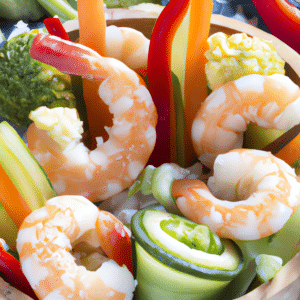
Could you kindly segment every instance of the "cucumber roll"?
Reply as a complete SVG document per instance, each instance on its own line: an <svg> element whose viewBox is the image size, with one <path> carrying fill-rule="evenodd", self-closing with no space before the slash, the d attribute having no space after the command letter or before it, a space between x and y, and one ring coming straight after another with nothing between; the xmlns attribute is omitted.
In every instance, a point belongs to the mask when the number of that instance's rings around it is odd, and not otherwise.
<svg viewBox="0 0 300 300"><path fill-rule="evenodd" d="M138 282L135 295L137 300L158 299L171 300L210 299L217 299L229 282L239 274L243 267L242 253L236 244L232 241L220 238L214 233L210 229L207 225L199 225L183 217L151 209L146 209L138 212L133 216L132 223L132 231L135 239L136 261L136 277Z"/></svg>

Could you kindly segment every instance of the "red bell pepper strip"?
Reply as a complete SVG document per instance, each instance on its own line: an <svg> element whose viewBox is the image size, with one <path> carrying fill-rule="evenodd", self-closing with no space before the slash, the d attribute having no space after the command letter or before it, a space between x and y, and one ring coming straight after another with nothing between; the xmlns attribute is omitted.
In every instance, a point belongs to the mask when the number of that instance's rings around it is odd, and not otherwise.
<svg viewBox="0 0 300 300"><path fill-rule="evenodd" d="M71 41L67 33L64 28L59 19L54 17L55 18L46 18L43 22L47 30L48 30L49 34L54 35L63 39Z"/></svg>
<svg viewBox="0 0 300 300"><path fill-rule="evenodd" d="M156 129L157 133L157 138L154 150L150 158L149 163L155 166L158 166L166 162L176 161L176 137L175 114L173 93L171 71L171 60L172 42L176 32L188 9L189 0L171 0L164 9L157 20L151 36L148 59L148 86L154 102L156 106L158 115L158 121Z"/></svg>
<svg viewBox="0 0 300 300"><path fill-rule="evenodd" d="M20 263L17 259L7 252L6 251L2 243L0 241L0 272L3 274L10 284L22 292L34 299L38 300L37 296L35 294L26 278L22 272Z"/></svg>
<svg viewBox="0 0 300 300"><path fill-rule="evenodd" d="M292 48L297 52L300 53L300 45L299 41L300 33L300 14L299 9L290 3L286 0L252 0L258 12L262 18L264 22L272 34L284 42Z"/></svg>

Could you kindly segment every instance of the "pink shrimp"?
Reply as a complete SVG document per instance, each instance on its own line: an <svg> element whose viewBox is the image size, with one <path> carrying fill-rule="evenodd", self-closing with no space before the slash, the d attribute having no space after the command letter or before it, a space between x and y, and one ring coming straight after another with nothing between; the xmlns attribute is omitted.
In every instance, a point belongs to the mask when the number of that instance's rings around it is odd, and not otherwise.
<svg viewBox="0 0 300 300"><path fill-rule="evenodd" d="M106 55L109 57L115 58L121 61L125 64L131 69L137 71L141 70L145 71L147 69L148 55L150 40L145 37L142 33L134 29L125 27L119 27L112 25L106 27Z"/></svg>
<svg viewBox="0 0 300 300"><path fill-rule="evenodd" d="M81 196L59 196L49 200L45 206L32 212L24 221L19 231L17 239L17 247L23 272L39 298L47 300L54 299L84 299L88 300L111 299L115 300L132 299L135 284L133 276L125 264L131 268L131 252L130 231L117 220L114 216L107 212L101 211L87 199ZM118 258L118 265L111 257L107 257L103 252L116 258L114 249L118 249L124 255Z"/></svg>
<svg viewBox="0 0 300 300"><path fill-rule="evenodd" d="M82 195L93 201L104 200L120 192L131 185L145 166L153 150L156 138L155 128L157 120L156 110L149 92L137 74L116 59L103 57L85 46L62 40L56 37L43 34L39 34L33 41L31 52L32 57L55 67L63 72L79 75L99 83L99 97L108 105L110 112L114 115L112 128L105 128L110 136L104 143L101 137L97 138L97 148L91 151L82 143L82 123L78 118L76 111L65 108L59 108L49 109L42 107L31 113L30 118L35 121L29 128L27 134L28 146L42 166L49 177L58 195Z"/></svg>
<svg viewBox="0 0 300 300"><path fill-rule="evenodd" d="M201 162L208 167L211 168L215 159L218 154L225 153L231 149L242 147L243 139L243 134L250 122L255 123L265 128L275 128L281 130L287 130L300 123L300 88L286 76L279 74L275 74L268 76L252 74L227 83L210 94L198 111L192 126L192 139L195 150Z"/></svg>
<svg viewBox="0 0 300 300"><path fill-rule="evenodd" d="M283 161L275 157L271 153L259 150L237 149L217 156L214 165L214 176L208 179L208 185L198 179L189 179L175 180L172 185L172 194L181 213L189 219L197 223L206 224L221 237L240 240L252 240L271 235L281 229L300 204L300 181L291 167Z"/></svg>

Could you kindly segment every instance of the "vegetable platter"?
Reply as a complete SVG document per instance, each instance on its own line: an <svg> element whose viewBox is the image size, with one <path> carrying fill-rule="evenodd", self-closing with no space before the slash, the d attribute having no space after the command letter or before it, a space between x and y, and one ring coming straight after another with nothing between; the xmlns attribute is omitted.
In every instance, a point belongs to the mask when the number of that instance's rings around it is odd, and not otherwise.
<svg viewBox="0 0 300 300"><path fill-rule="evenodd" d="M130 15L117 17L123 11L115 10L111 19L106 21L103 6L88 7L87 15L96 22L97 26L89 27L82 1L78 3L79 20L68 21L63 28L53 19L48 19L48 31L56 34L34 33L30 51L31 57L62 72L71 74L71 85L77 101L81 97L85 99L85 112L81 111L90 124L87 132L71 105L43 106L31 111L26 145L6 122L0 124L1 146L1 196L3 220L11 220L3 223L8 233L18 234L17 246L20 262L1 240L1 272L14 288L1 281L1 290L7 299L20 298L18 289L34 299L238 299L297 299L299 295L299 250L300 230L298 202L300 181L295 172L299 164L297 125L297 106L293 102L299 95L300 55L275 37L247 24L218 15L211 15L212 1L170 1L159 17L138 12L139 18ZM191 119L204 117L216 105L221 109L221 101L209 105L205 114L195 115L200 105L192 102L197 98L208 99L214 99L216 93L226 98L215 84L223 85L223 78L231 78L224 86L232 97L243 98L243 92L250 93L248 100L261 91L261 84L270 81L266 87L270 99L280 98L282 93L292 100L288 110L277 117L282 125L265 144L260 144L261 140L270 135L258 127L251 128L245 137L244 148L224 151L213 158L192 151L193 134ZM208 47L207 38L211 35L210 44L227 38L230 43L229 34L254 46L262 44L264 56L253 54L256 60L271 61L269 73L274 65L277 71L273 75L246 70L246 75L236 78L234 73L222 71L224 76L211 75L220 70L213 64L205 70ZM134 28L150 39L149 55L143 65L136 64L141 57L125 61L131 68L108 56L111 46L117 56L122 27ZM137 32L120 60L125 60L133 54L133 40L146 40ZM278 108L261 99L267 109L262 109L265 120ZM236 191L231 190L231 182L221 189L217 186L224 180L238 181ZM245 217L235 216L240 225L236 227L231 219L237 212ZM15 251L15 238L4 237ZM105 101L109 109L94 100L99 96ZM215 198L225 199L237 193L234 203ZM256 194L261 195L268 207L264 209ZM230 90L232 82L244 91ZM207 76L208 83L192 74ZM212 188L216 196L209 194L206 184ZM253 63L252 57L245 57L248 65ZM109 29L113 32L113 43L109 38ZM97 35L104 43L94 43ZM210 53L219 55L221 47ZM224 140L220 134L214 144ZM113 125L108 118L114 114ZM181 45L186 45L186 52L181 50ZM245 205L250 198L255 203ZM91 183L95 173L96 185ZM249 118L252 108L244 116ZM262 211L262 217L254 217ZM284 130L286 122L290 127ZM202 164L196 161L198 155ZM264 65L259 63L256 69Z"/></svg>

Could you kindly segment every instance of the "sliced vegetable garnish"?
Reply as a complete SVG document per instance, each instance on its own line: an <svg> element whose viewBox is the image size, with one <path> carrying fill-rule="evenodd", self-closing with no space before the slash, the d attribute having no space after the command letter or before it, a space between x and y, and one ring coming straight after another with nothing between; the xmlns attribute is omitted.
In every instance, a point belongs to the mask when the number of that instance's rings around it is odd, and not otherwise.
<svg viewBox="0 0 300 300"><path fill-rule="evenodd" d="M176 137L175 114L173 91L172 87L171 66L171 60L172 42L175 34L188 9L189 0L174 0L169 2L158 18L154 27L150 42L148 61L148 81L149 89L158 112L157 135L156 144L149 163L158 166L165 162L176 161L177 156L176 149Z"/></svg>
<svg viewBox="0 0 300 300"><path fill-rule="evenodd" d="M57 16L59 17L61 21L65 21L69 20L76 19L78 18L78 14L76 10L65 0L37 0L52 17Z"/></svg>
<svg viewBox="0 0 300 300"><path fill-rule="evenodd" d="M230 299L234 299L239 297L245 293L254 278L256 274L256 269L255 258L261 254L271 255L280 257L283 261L283 265L287 263L291 259L299 252L300 248L299 239L300 241L300 207L299 207L280 231L270 236L262 239L250 241L235 241L242 251L245 262L245 266L241 274L232 281L226 290L226 296Z"/></svg>
<svg viewBox="0 0 300 300"><path fill-rule="evenodd" d="M165 220L161 221L161 229L168 234L182 243L188 246L189 248L203 251L207 253L212 254L220 255L224 252L224 247L219 237L215 233L211 231L208 225L199 225L195 223L194 224L183 221L176 217L173 217L173 219Z"/></svg>
<svg viewBox="0 0 300 300"><path fill-rule="evenodd" d="M185 65L184 95L185 119L188 135L185 142L190 146L186 148L187 153L184 155L195 157L195 152L194 152L191 140L192 123L201 104L207 98L207 83L205 69L205 65L207 61L205 54L209 47L207 40L209 36L210 23L213 5L213 0L190 0L190 13L188 33L188 41Z"/></svg>
<svg viewBox="0 0 300 300"><path fill-rule="evenodd" d="M77 4L79 19L79 42L84 45L96 51L102 56L106 56L106 24L103 0L78 0ZM96 138L101 136L107 139L108 135L104 128L112 125L112 115L109 111L107 106L101 99L98 92L99 84L84 78L82 79L83 87L83 91L85 103L89 126L90 142L90 148L92 149L96 147Z"/></svg>
<svg viewBox="0 0 300 300"><path fill-rule="evenodd" d="M200 104L207 96L205 69L205 64L206 60L204 53L208 48L207 40L209 32L212 9L212 0L201 1L197 0L185 1L178 1L170 1L160 15L156 23L151 37L148 62L148 75L149 89L157 108L159 118L157 128L158 137L154 151L150 160L150 164L157 166L165 162L176 162L183 166L189 166L196 157L191 140L191 129L193 118ZM186 44L182 40L182 34L176 34L180 27L180 32L185 28L185 37L188 31L188 42ZM172 77L171 68L176 68ZM185 67L177 67L178 61L180 61L180 65ZM180 51L180 55L173 54ZM178 75L185 78L177 78ZM187 27L187 18L189 22Z"/></svg>
<svg viewBox="0 0 300 300"><path fill-rule="evenodd" d="M151 165L149 165L144 169L140 175L137 180L131 188L128 195L131 197L140 190L144 195L148 195L152 193L156 199L168 212L177 214L178 215L182 215L176 205L173 197L171 191L172 182L176 179L181 179L186 177L189 173L189 171L178 166L179 165L164 163L160 167L156 168Z"/></svg>
<svg viewBox="0 0 300 300"><path fill-rule="evenodd" d="M136 241L137 261L137 279L139 283L137 287L137 299L170 299L181 299L183 291L187 300L194 298L188 298L188 295L197 295L199 300L202 297L217 297L222 289L243 269L243 261L241 253L239 249L232 241L219 239L207 226L200 225L181 217L156 210L140 210L133 216L132 223L132 231Z"/></svg>
<svg viewBox="0 0 300 300"><path fill-rule="evenodd" d="M43 22L45 26L49 33L49 34L54 35L63 39L71 41L70 40L70 39L62 24L59 19L60 18L46 18Z"/></svg>
<svg viewBox="0 0 300 300"><path fill-rule="evenodd" d="M268 151L269 151L277 157L283 160L291 166L297 162L300 156L299 146L300 144L300 133L299 135L300 127L300 123L289 130L282 134L276 139L263 148L263 150Z"/></svg>
<svg viewBox="0 0 300 300"><path fill-rule="evenodd" d="M256 265L256 269L257 275L261 283L265 283L272 279L281 268L282 266L282 260L280 257L271 255L261 254L256 257L255 261Z"/></svg>
<svg viewBox="0 0 300 300"><path fill-rule="evenodd" d="M252 0L255 6L266 25L272 34L284 42L300 54L299 33L300 35L300 20L299 9L286 0Z"/></svg>
<svg viewBox="0 0 300 300"><path fill-rule="evenodd" d="M38 299L27 280L22 271L20 263L17 259L7 252L1 242L0 243L0 271L6 278L10 284L21 291L29 296L34 299Z"/></svg>
<svg viewBox="0 0 300 300"><path fill-rule="evenodd" d="M1 195L0 199L9 216L11 217L15 224L19 227L24 219L31 211L44 205L46 200L47 200L57 195L56 194L46 174L15 130L6 122L2 122L0 125L0 156L1 186L0 184Z"/></svg>

